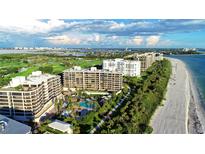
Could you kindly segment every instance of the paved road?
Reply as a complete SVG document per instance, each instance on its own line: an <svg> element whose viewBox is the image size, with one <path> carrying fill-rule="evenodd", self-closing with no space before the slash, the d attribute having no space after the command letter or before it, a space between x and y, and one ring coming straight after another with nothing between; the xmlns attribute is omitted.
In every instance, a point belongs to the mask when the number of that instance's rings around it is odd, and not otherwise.
<svg viewBox="0 0 205 154"><path fill-rule="evenodd" d="M163 102L165 106L160 106L157 110L152 118L151 122L151 126L152 126L154 130L153 131L154 134L181 134L188 133L187 127L188 115L188 108L190 97L189 81L189 77L186 69L184 63L178 60L174 59L170 59L172 64L172 74L169 82L166 96L166 100Z"/></svg>
<svg viewBox="0 0 205 154"><path fill-rule="evenodd" d="M105 116L98 124L95 128L90 131L90 135L91 134L95 133L96 130L100 129L100 128L104 123L106 120L110 119L112 114L119 108L126 98L130 95L131 90L129 87L129 90L125 97L119 101L119 103Z"/></svg>

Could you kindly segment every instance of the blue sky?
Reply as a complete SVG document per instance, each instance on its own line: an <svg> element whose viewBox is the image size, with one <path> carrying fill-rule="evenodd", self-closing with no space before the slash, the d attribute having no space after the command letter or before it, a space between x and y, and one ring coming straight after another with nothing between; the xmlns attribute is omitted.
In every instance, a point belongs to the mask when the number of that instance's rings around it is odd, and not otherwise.
<svg viewBox="0 0 205 154"><path fill-rule="evenodd" d="M83 19L79 20L57 19L42 19L40 20L28 19L10 20L6 19L0 21L0 47L92 47L136 47L134 48L148 47L205 47L205 20L161 20L157 19L147 20L140 19L140 20L133 19L95 20L89 20Z"/></svg>

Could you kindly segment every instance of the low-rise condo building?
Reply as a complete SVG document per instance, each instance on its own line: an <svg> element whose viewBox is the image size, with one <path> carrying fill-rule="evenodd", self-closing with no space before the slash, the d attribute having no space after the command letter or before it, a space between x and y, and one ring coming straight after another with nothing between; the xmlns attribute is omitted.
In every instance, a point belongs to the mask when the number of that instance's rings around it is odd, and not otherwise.
<svg viewBox="0 0 205 154"><path fill-rule="evenodd" d="M58 130L62 132L62 133L73 134L73 131L71 127L71 124L69 124L65 122L58 120L53 121L52 123L48 124L49 127L55 130Z"/></svg>
<svg viewBox="0 0 205 154"><path fill-rule="evenodd" d="M110 59L106 60L103 60L103 68L104 70L120 72L125 76L140 76L140 74L141 62L136 60L132 60L116 59Z"/></svg>
<svg viewBox="0 0 205 154"><path fill-rule="evenodd" d="M48 109L61 94L61 89L60 76L47 74L42 74L41 71L37 71L26 77L17 77L13 78L9 85L0 89L0 114L22 121L33 121L37 118L38 118Z"/></svg>
<svg viewBox="0 0 205 154"><path fill-rule="evenodd" d="M71 88L76 88L77 90L81 90L100 91L108 91L112 92L114 91L118 91L122 89L122 85L123 81L122 73L117 72L113 71L113 72L105 70L99 70L95 67L91 67L90 69L82 69L79 67L74 67L74 68L66 70L63 73L63 81L64 87Z"/></svg>

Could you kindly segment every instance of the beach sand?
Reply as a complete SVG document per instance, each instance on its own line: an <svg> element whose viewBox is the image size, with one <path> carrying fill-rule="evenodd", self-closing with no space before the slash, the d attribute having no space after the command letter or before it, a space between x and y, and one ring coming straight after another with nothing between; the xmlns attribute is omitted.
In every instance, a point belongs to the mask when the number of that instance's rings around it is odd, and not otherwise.
<svg viewBox="0 0 205 154"><path fill-rule="evenodd" d="M205 115L204 111L201 107L200 96L199 90L197 90L196 86L192 79L191 73L186 66L181 60L171 58L167 58L172 62L172 74L168 84L167 91L165 98L166 98L162 103L162 105L158 107L151 119L150 124L153 128L153 134L185 134L189 133L193 134L204 133L205 120L204 119Z"/></svg>

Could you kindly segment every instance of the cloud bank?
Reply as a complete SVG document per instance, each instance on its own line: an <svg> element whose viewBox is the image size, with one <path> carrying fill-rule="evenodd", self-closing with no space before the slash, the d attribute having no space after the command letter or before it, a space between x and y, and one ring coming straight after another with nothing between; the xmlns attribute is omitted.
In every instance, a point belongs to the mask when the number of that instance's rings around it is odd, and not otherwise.
<svg viewBox="0 0 205 154"><path fill-rule="evenodd" d="M148 46L154 46L159 42L160 38L160 36L150 36L146 39L147 45Z"/></svg>
<svg viewBox="0 0 205 154"><path fill-rule="evenodd" d="M52 46L56 46L65 45L72 46L84 45L96 47L98 46L103 47L112 46L119 47L117 46L132 47L163 46L172 46L176 41L174 40L180 41L178 36L174 38L170 36L177 35L181 36L184 35L193 34L199 32L205 32L205 20L123 20L79 20L47 19L43 20L27 19L18 19L14 20L6 19L0 19L0 34L1 38L0 42L3 42L4 46L8 45L16 46L14 45L37 46L41 45ZM15 43L14 38L21 39ZM203 36L202 35L200 39L202 40Z"/></svg>

